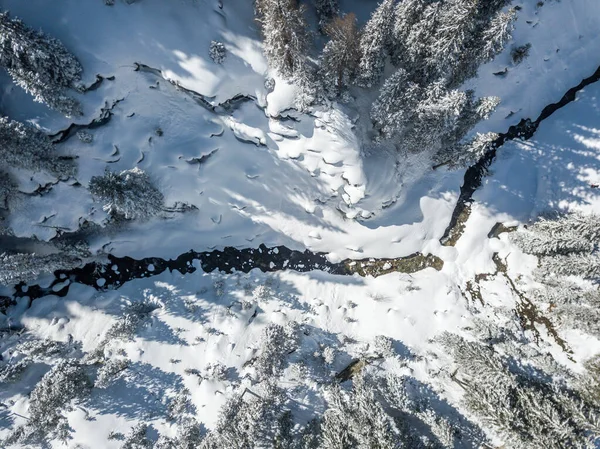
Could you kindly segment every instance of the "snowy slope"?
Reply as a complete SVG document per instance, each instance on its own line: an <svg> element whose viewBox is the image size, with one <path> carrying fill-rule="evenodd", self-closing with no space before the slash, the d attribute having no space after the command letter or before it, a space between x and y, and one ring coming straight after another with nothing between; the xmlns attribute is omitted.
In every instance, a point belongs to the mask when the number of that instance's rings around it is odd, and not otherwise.
<svg viewBox="0 0 600 449"><path fill-rule="evenodd" d="M163 216L91 237L92 250L137 258L155 256L170 258L189 250L283 245L327 253L330 260L403 257L416 252L435 254L445 262L440 272L431 268L412 274L395 273L379 277L337 276L317 271L303 274L287 271L268 275L255 270L249 274L172 273L131 281L118 290L101 291L75 284L64 299L52 296L36 299L26 311L27 299L23 297L6 324L26 326L27 335L68 343L70 350L90 353L105 343L111 356L130 359L130 368L108 387L94 389L91 397L66 415L73 430L68 447L119 448L123 441L107 439L111 431L126 434L135 423L150 423L158 433L176 437L177 427L164 416L168 401L184 388L189 388L197 419L210 429L216 425L219 409L233 393L253 386L253 360L260 351L261 333L270 324L300 323L308 333L294 361L305 360L320 375L307 377L298 367L288 366L280 380L289 390L298 416L305 421L324 410L325 381L355 358L375 355L375 336L391 337L397 354L374 364L384 372L407 375L429 387L445 411L458 420L462 389L450 380L451 360L435 339L445 330L468 335L476 317L500 324L519 303L505 278L486 279L481 285L482 303L467 298L467 284L478 276L497 272L493 253L508 261L508 276L531 288L536 259L521 253L505 236L487 238L494 224L522 225L549 208L600 212L600 181L597 85L584 90L574 102L543 123L529 142L510 142L501 148L483 187L477 193L464 233L453 248L439 244L458 197L464 170L432 169L429 158L414 154L400 160L390 152L373 153L357 135L355 111L349 106L318 107L305 114L287 110L291 118L278 117L291 104L294 88L278 79L275 92L268 93L264 83L268 70L253 21L251 2L240 0L218 2L185 0L144 0L130 5L118 1L110 8L99 0L29 1L0 0L0 7L62 40L84 65L87 85L99 74L116 78L81 96L86 114L77 123L88 123L116 101L109 124L90 131L94 141L85 144L75 136L56 146L61 153L78 155L77 181L84 187L107 167L116 171L138 167L146 171L163 194L168 208L184 203L196 209L188 212L166 211ZM500 95L503 103L491 118L476 130L503 132L522 118L536 118L543 108L598 68L600 4L593 0L567 0L537 7L535 1L523 1L514 37L515 44L532 43L530 58L513 68L508 49L469 82L479 95ZM71 180L59 183L41 196L21 196L11 205L9 224L17 236L50 241L60 231L76 231L83 221L106 225L107 215L86 189ZM11 85L0 94L0 110L12 118L29 122L54 133L71 123ZM52 363L37 363L25 377L0 393L0 437L6 437L10 428L26 422L29 392ZM562 334L574 352L569 358L547 333L539 345L569 369L580 370L580 362L600 352L600 342L571 330ZM132 303L143 301L158 306L129 338L103 339ZM222 41L228 50L224 65L217 65L207 56L211 39ZM19 178L21 192L31 192L44 181L23 173ZM19 344L11 337L0 341L0 352L6 357ZM325 364L318 353L325 347L337 348L333 363ZM207 364L222 364L228 374L211 378ZM157 69L161 74L134 70L136 62ZM200 105L188 91L203 95L210 104ZM227 107L227 100L241 94L249 98ZM361 2L365 18L375 2ZM492 75L509 67L506 77Z"/></svg>

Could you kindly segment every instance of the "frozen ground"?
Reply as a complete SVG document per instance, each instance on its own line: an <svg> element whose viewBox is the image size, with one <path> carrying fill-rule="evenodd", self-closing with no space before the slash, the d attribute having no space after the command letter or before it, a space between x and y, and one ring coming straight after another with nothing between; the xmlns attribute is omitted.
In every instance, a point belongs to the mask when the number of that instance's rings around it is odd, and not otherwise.
<svg viewBox="0 0 600 449"><path fill-rule="evenodd" d="M393 153L368 153L353 129L356 118L351 107L318 108L306 114L288 111L292 118L279 117L290 105L293 88L278 80L275 92L267 94L264 84L267 69L253 22L251 1L228 0L220 10L216 1L149 0L107 7L101 0L0 0L0 7L62 40L83 64L88 85L97 74L116 76L82 97L86 124L99 114L101 108L118 101L109 124L91 131L93 143L84 143L75 136L58 146L60 153L78 155L78 182L83 186L105 170L144 169L165 196L167 207L186 202L198 210L174 213L94 237L91 249L130 257L174 257L190 249L200 251L227 246L250 247L279 245L328 253L330 260L401 257L417 252L434 254L445 261L441 272L430 268L411 275L396 273L377 278L341 277L320 272L234 275L198 272L183 276L176 272L131 282L117 290L102 292L74 285L66 298L47 297L34 301L31 308L17 307L9 323L25 325L29 334L71 344L85 352L93 352L129 304L145 300L158 306L134 337L110 341L111 354L126 354L133 367L108 388L97 389L86 403L67 414L73 432L69 447L118 448L122 442L106 439L110 431L126 432L139 421L149 423L162 433L175 435L175 427L162 417L166 402L184 387L189 389L200 421L210 428L216 423L218 409L233 392L251 386L251 360L260 348L260 334L268 324L302 323L310 332L298 357L307 356L326 378L343 369L352 359L371 354L376 335L389 336L407 363L388 358L379 365L390 372L408 374L433 388L440 397L458 408L462 390L437 374L450 370L446 354L432 339L445 330L466 333L475 316L495 320L498 307L513 310L518 300L503 277L484 282L481 289L486 305L468 299L465 286L478 275L497 272L493 252L508 261L508 274L529 289L536 260L519 252L503 233L498 239L487 235L498 221L510 225L525 223L548 208L600 212L600 183L598 86L589 87L571 104L543 123L531 141L507 143L502 149L474 203L465 231L453 248L439 243L452 214L464 171L432 170L428 156L410 155L397 162ZM532 43L531 56L516 67L510 62L509 49L482 69L472 84L478 95L500 95L502 106L477 130L503 132L522 118L533 117L599 66L600 4L594 0L567 0L537 7L535 1L523 1L515 34L515 44ZM50 241L58 232L75 231L84 220L105 225L107 216L86 189L71 181L58 183L41 196L23 196L13 203L9 224L16 236ZM36 103L18 88L3 82L0 110L15 120L29 121L52 133L69 126L68 120ZM28 393L51 363L40 363L23 379L0 392L0 437L27 416ZM573 352L571 359L542 328L542 345L569 369L579 370L580 362L600 351L600 342L571 329L560 330ZM323 384L307 381L290 367L281 380L292 392L300 417L323 411ZM204 95L214 107L241 93L253 99L213 111L200 105L177 85ZM211 39L224 42L228 55L223 65L214 64L207 55ZM208 363L221 363L227 370L225 377L199 379L192 369L205 374ZM20 190L30 193L47 181L19 173ZM327 345L338 349L330 366L313 354ZM153 73L134 71L136 61L160 70L171 83ZM0 351L6 355L16 342L0 340ZM506 77L493 75L508 66Z"/></svg>

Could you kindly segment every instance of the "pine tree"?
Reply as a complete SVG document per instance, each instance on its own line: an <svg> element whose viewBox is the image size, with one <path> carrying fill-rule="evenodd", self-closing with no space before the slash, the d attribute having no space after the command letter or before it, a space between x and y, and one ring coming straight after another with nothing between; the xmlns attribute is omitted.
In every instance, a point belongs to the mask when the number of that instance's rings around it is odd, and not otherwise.
<svg viewBox="0 0 600 449"><path fill-rule="evenodd" d="M339 0L314 0L314 4L319 22L319 29L324 32L326 27L339 13Z"/></svg>
<svg viewBox="0 0 600 449"><path fill-rule="evenodd" d="M374 103L371 112L371 118L385 138L391 138L403 135L407 128L415 121L416 109L422 95L422 89L415 83L409 80L409 74L403 69L399 69L387 79L381 89L379 97Z"/></svg>
<svg viewBox="0 0 600 449"><path fill-rule="evenodd" d="M147 218L158 214L162 211L164 199L159 190L153 186L147 174L138 167L117 173L106 170L104 175L92 177L89 184L89 190L93 195L104 202L104 210L111 215L126 219Z"/></svg>
<svg viewBox="0 0 600 449"><path fill-rule="evenodd" d="M354 80L360 56L359 49L359 44L360 34L356 25L356 18L354 14L347 14L346 16L335 18L330 24L325 27L325 32L330 39L324 48L320 60L320 67L319 76L326 94L330 98L335 98L343 94L347 88Z"/></svg>
<svg viewBox="0 0 600 449"><path fill-rule="evenodd" d="M18 253L12 254L0 253L0 285L6 285L15 284L18 282L28 282L34 280L44 273L52 273L58 270L67 270L81 265L82 259L80 254L63 253L43 255Z"/></svg>
<svg viewBox="0 0 600 449"><path fill-rule="evenodd" d="M16 184L8 173L0 171L0 209L8 209L8 202L11 196L13 196L17 188Z"/></svg>
<svg viewBox="0 0 600 449"><path fill-rule="evenodd" d="M257 18L260 23L263 36L264 51L270 66L284 76L293 76L305 71L307 63L306 56L308 52L309 42L306 23L304 19L305 7L297 4L297 0L256 0L256 7Z"/></svg>
<svg viewBox="0 0 600 449"><path fill-rule="evenodd" d="M337 385L332 386L329 392L328 401L328 407L324 414L321 430L324 449L338 449L354 447L358 448L383 449L399 447L400 443L399 433L391 417L387 413L376 396L376 392L371 379L361 375L354 377L352 391L346 392Z"/></svg>
<svg viewBox="0 0 600 449"><path fill-rule="evenodd" d="M450 161L457 163L473 157L472 147L461 146L461 142L476 123L485 118L497 103L496 98L486 97L475 101L473 91L447 90L443 81L432 83L423 88L411 81L409 73L403 69L398 69L383 85L380 95L374 104L371 113L371 117L375 125L381 132L384 138L394 138L398 145L406 151L413 152L428 150L437 160ZM487 135L488 140L493 135Z"/></svg>
<svg viewBox="0 0 600 449"><path fill-rule="evenodd" d="M37 102L44 103L68 116L76 116L81 114L81 107L77 101L63 93L64 89L77 88L81 78L82 68L78 61L59 41L40 32L31 29L18 19L11 19L7 13L0 13L0 65L4 66L15 82L33 96Z"/></svg>
<svg viewBox="0 0 600 449"><path fill-rule="evenodd" d="M358 85L364 87L370 87L378 83L385 67L393 23L394 0L383 0L374 12L364 28L360 42L360 60L358 72Z"/></svg>
<svg viewBox="0 0 600 449"><path fill-rule="evenodd" d="M464 389L464 402L470 411L492 426L503 438L507 446L518 449L537 447L556 449L567 447L594 447L587 444L598 440L600 436L596 430L597 412L583 401L578 393L558 383L549 384L541 373L534 370L525 370L512 372L510 368L515 366L514 362L499 355L492 347L475 342L468 341L457 335L446 333L441 338L442 345L452 354L459 369L455 375Z"/></svg>
<svg viewBox="0 0 600 449"><path fill-rule="evenodd" d="M247 394L239 394L228 400L219 413L219 418L214 430L210 432L199 447L203 449L244 449L258 447L281 448L290 447L283 444L282 439L289 431L291 415L285 407L286 398L283 391L271 381L267 381L255 394L246 389Z"/></svg>
<svg viewBox="0 0 600 449"><path fill-rule="evenodd" d="M469 78L475 76L479 66L490 60L500 52L510 37L516 15L516 10L502 11L508 0L475 1L470 0L405 0L396 7L393 29L393 40L390 47L393 63L404 68L411 74L412 80L422 84L427 84L443 78L448 88L456 88Z"/></svg>
<svg viewBox="0 0 600 449"><path fill-rule="evenodd" d="M83 367L76 360L60 360L36 385L29 397L29 419L26 425L19 428L8 438L8 444L21 443L29 444L44 441L49 435L64 441L68 439L69 428L67 420L62 414L65 409L69 409L70 403L74 400L83 396L91 390L92 384Z"/></svg>
<svg viewBox="0 0 600 449"><path fill-rule="evenodd" d="M20 168L35 171L46 171L53 174L61 176L69 176L75 173L76 167L72 160L57 157L54 153L54 149L47 136L32 126L15 121L11 121L6 117L0 117L0 152L0 157L6 166Z"/></svg>

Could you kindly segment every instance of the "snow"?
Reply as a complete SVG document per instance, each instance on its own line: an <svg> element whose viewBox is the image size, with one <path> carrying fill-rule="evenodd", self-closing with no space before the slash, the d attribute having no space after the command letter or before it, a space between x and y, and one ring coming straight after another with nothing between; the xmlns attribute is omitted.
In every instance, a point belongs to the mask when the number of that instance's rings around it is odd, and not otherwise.
<svg viewBox="0 0 600 449"><path fill-rule="evenodd" d="M213 379L201 381L185 370L204 370L208 363L218 362L233 370L241 386L249 385L247 364L256 354L262 330L270 323L299 322L313 330L315 338L356 341L343 347L349 358L359 357L364 346L380 334L394 339L405 351L421 356L406 362L414 376L457 404L462 393L456 385L437 382L432 375L443 362L428 357L443 351L432 339L444 331L463 332L477 316L490 316L495 307L514 310L517 300L501 276L480 283L486 306L466 299L465 284L480 275L496 272L494 253L507 262L509 278L522 277L524 288L531 288L536 259L519 251L506 236L487 238L494 224L523 225L548 209L600 212L600 145L598 123L600 85L588 86L575 101L542 123L533 140L504 144L481 189L477 191L463 235L453 248L439 244L456 203L464 170L431 169L431 161L421 155L405 155L400 160L386 147L375 153L356 137L356 118L348 106L318 107L307 113L291 111L298 88L276 77L274 90L268 94L263 83L268 72L252 17L252 2L234 0L219 9L216 2L146 0L128 5L121 1L109 8L101 1L66 0L49 4L48 0L5 0L1 5L33 27L39 27L62 40L81 60L88 83L99 73L116 77L96 90L79 96L86 112L80 123L90 122L107 103L120 99L108 124L89 131L94 140L87 145L74 137L58 146L60 153L78 155L77 181L84 187L107 167L115 171L139 167L145 171L165 197L166 207L182 201L198 209L186 213L165 212L163 216L92 236L92 248L120 256L173 258L188 250L285 245L295 249L326 253L330 260L406 257L417 252L436 255L445 262L441 272L430 268L411 274L393 273L378 277L336 276L318 271L301 274L290 270L268 275L256 270L246 275L196 272L184 275L174 271L127 283L117 290L100 291L73 283L64 299L52 296L37 299L18 319L33 335L58 341L76 340L84 351L92 351L129 304L143 300L161 305L134 338L112 341L111 352L125 351L137 373L90 399L91 421L79 407L67 414L74 433L70 444L117 449L122 443L105 438L111 430L125 433L137 422L151 423L159 432L174 435L174 427L151 412L184 387L190 389L198 420L214 428L220 407L232 393L232 383ZM600 4L594 0L572 0L535 6L535 2L521 2L514 43L532 42L531 56L513 68L508 49L469 82L479 95L498 95L503 101L496 113L476 130L503 132L522 118L531 118L598 67L597 50L600 41ZM21 196L7 222L17 236L49 241L60 231L76 231L83 221L106 225L107 215L87 190L71 182L59 182L44 194ZM2 112L54 132L67 126L69 121L33 101L18 89L5 88L0 97ZM570 369L600 351L600 342L573 330L562 335L574 349L573 362L553 343L551 353ZM179 88L154 74L133 71L135 61L159 69L168 80L204 96L215 106L239 94L257 98L223 111L208 110ZM14 400L11 411L27 416L27 395L37 380L33 375L0 394L1 401ZM294 399L303 406L321 413L320 385L300 386ZM228 52L223 65L214 64L207 55L211 40L223 41ZM18 173L19 189L30 193L50 180ZM362 2L359 19L367 17L375 2ZM344 369L348 359L335 360L332 371ZM492 74L507 67L510 73L502 79ZM252 295L257 287L268 289L268 295ZM240 300L252 301L252 309L239 307ZM225 294L217 294L217 282L223 282Z"/></svg>

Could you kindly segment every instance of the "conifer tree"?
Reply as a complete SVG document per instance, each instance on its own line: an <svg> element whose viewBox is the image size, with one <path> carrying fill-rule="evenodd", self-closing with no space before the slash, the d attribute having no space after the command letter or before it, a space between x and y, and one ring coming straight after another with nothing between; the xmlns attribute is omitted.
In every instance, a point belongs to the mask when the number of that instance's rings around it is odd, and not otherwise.
<svg viewBox="0 0 600 449"><path fill-rule="evenodd" d="M309 43L306 23L304 19L305 6L298 4L297 0L257 0L256 5L257 18L260 23L264 40L264 51L270 66L284 76L294 76L306 70L306 59Z"/></svg>
<svg viewBox="0 0 600 449"><path fill-rule="evenodd" d="M391 36L393 22L394 0L383 0L374 12L364 28L360 42L360 60L358 72L358 85L364 87L370 87L379 82L386 64L387 52Z"/></svg>
<svg viewBox="0 0 600 449"><path fill-rule="evenodd" d="M359 43L360 35L356 25L356 19L355 15L351 13L344 16L335 18L330 24L325 27L325 31L331 40L324 47L320 60L320 69L319 74L325 93L328 97L333 98L340 96L345 90L354 80L360 55L359 50Z"/></svg>
<svg viewBox="0 0 600 449"><path fill-rule="evenodd" d="M401 135L415 120L416 109L422 94L422 89L415 83L409 80L409 76L406 70L400 68L386 80L381 89L378 99L374 102L371 113L371 118L385 138L392 138Z"/></svg>
<svg viewBox="0 0 600 449"><path fill-rule="evenodd" d="M81 115L81 108L78 102L63 93L66 88L77 88L81 78L82 68L79 62L58 40L48 36L41 32L30 29L21 21L17 19L11 19L7 13L0 13L0 65L4 66L15 82L18 85L34 96L35 101L44 103L68 116Z"/></svg>
<svg viewBox="0 0 600 449"><path fill-rule="evenodd" d="M34 171L46 171L53 174L61 176L68 176L74 174L76 167L71 160L56 157L53 147L47 136L32 126L15 121L11 121L6 117L0 117L0 152L0 156L5 166L26 169Z"/></svg>
<svg viewBox="0 0 600 449"><path fill-rule="evenodd" d="M162 210L164 198L160 192L151 182L147 174L138 168L126 170L117 173L106 170L104 175L92 177L89 184L89 190L93 195L104 202L104 210L113 216L127 219L146 218L158 214Z"/></svg>
<svg viewBox="0 0 600 449"><path fill-rule="evenodd" d="M314 0L315 7L317 15L319 22L319 28L321 31L325 31L325 27L338 15L339 11L339 0Z"/></svg>

